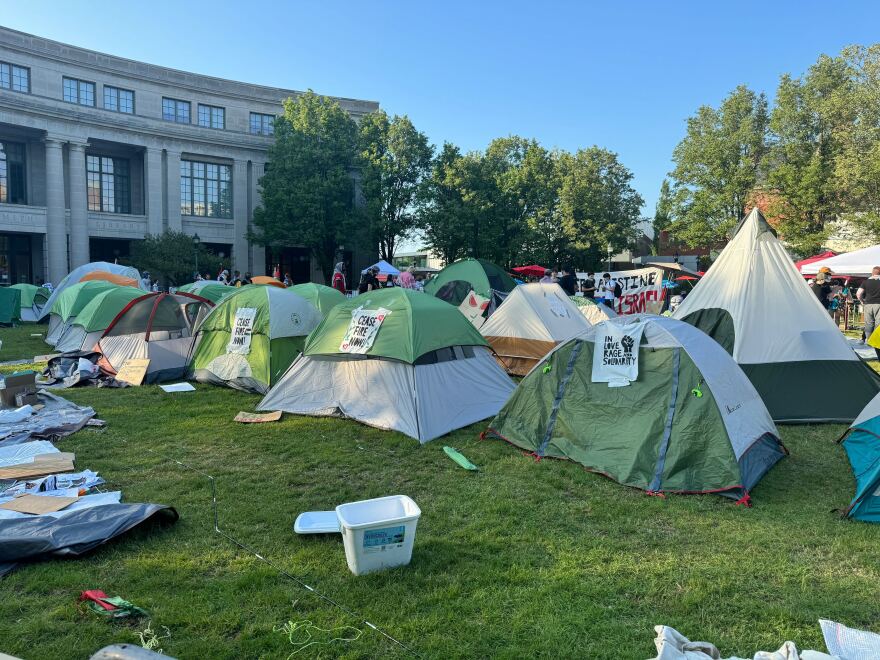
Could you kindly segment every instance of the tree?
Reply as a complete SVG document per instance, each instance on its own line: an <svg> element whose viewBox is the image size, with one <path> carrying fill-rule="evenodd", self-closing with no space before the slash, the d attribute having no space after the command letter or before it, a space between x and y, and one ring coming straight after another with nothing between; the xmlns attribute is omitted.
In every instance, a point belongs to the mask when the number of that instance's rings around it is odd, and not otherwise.
<svg viewBox="0 0 880 660"><path fill-rule="evenodd" d="M417 131L407 116L390 118L381 110L370 114L362 119L359 127L360 131L361 186L369 232L374 242L378 244L381 258L391 263L399 240L410 236L416 225L413 205L417 191L424 176L430 171L433 149L424 133Z"/></svg>
<svg viewBox="0 0 880 660"><path fill-rule="evenodd" d="M641 221L640 212L643 200L631 185L633 173L620 163L616 154L595 146L588 149L581 149L574 154L562 153L558 159L560 173L559 204L559 217L569 243L569 250L572 257L578 257L581 263L594 264L601 261L601 256L609 246L614 250L624 249L636 238L638 226Z"/></svg>
<svg viewBox="0 0 880 660"><path fill-rule="evenodd" d="M425 245L441 259L445 265L472 254L473 225L475 221L473 210L465 200L462 191L462 172L464 168L463 158L458 146L446 142L435 160L430 172L423 182L417 194L419 226L424 238Z"/></svg>
<svg viewBox="0 0 880 660"><path fill-rule="evenodd" d="M834 167L841 154L844 128L854 122L854 107L851 101L852 92L851 73L845 59L822 56L800 80L784 74L779 84L770 122L773 137L770 150L765 159L766 181L765 187L770 201L769 210L781 237L800 254L812 254L819 250L828 233L826 225L837 216L841 207Z"/></svg>
<svg viewBox="0 0 880 660"><path fill-rule="evenodd" d="M671 187L668 180L664 178L662 183L658 200L655 207L655 213L652 222L652 226L654 234L653 243L655 251L659 249L661 232L668 230L672 223L673 218L672 214L674 202Z"/></svg>
<svg viewBox="0 0 880 660"><path fill-rule="evenodd" d="M221 265L219 257L208 251L203 244L196 245L192 237L182 232L166 230L163 234L147 235L143 241L134 241L128 262L136 266L143 271L149 271L154 278L158 275L165 285L179 286L192 281L197 271L196 264L202 272L217 272Z"/></svg>
<svg viewBox="0 0 880 660"><path fill-rule="evenodd" d="M686 135L673 151L674 169L671 173L674 194L672 234L692 246L707 246L722 240L726 232L742 217L759 178L760 166L767 150L768 115L767 102L764 94L756 94L744 86L739 86L723 101L718 109L703 105L692 118L688 118Z"/></svg>
<svg viewBox="0 0 880 660"><path fill-rule="evenodd" d="M284 114L275 120L275 140L270 148L266 172L260 181L263 205L255 210L251 240L265 246L303 246L308 248L323 273L330 274L340 246L357 239L360 228L355 196L356 165L358 148L358 128L353 119L333 100L310 91L294 99L288 98L284 103Z"/></svg>

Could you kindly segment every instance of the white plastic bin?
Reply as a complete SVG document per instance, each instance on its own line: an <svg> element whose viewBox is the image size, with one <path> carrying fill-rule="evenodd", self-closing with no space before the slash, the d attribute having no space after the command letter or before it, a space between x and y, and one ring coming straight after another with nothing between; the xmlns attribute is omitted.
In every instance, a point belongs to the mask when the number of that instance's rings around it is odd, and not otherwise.
<svg viewBox="0 0 880 660"><path fill-rule="evenodd" d="M382 569L408 564L411 558L416 529L421 512L415 502L407 496L397 495L343 504L335 508L340 525L348 567L356 576Z"/></svg>

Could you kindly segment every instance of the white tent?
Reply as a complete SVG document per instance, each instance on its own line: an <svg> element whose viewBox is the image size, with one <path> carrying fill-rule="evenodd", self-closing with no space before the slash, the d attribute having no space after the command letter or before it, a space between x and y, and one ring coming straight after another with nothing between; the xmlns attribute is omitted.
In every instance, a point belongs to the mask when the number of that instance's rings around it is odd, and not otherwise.
<svg viewBox="0 0 880 660"><path fill-rule="evenodd" d="M107 262L92 262L78 267L73 270L59 283L54 288L52 294L42 309L41 318L45 317L49 313L55 300L62 290L70 286L79 282L86 275L94 271L105 271L115 275L120 275L140 282L141 277L139 271L135 268Z"/></svg>
<svg viewBox="0 0 880 660"><path fill-rule="evenodd" d="M729 351L752 381L776 421L787 422L833 421L850 423L880 388L880 378L851 350L844 337L796 269L785 249L761 213L756 208L738 225L735 236L672 317L691 323L711 336Z"/></svg>
<svg viewBox="0 0 880 660"><path fill-rule="evenodd" d="M525 375L542 358L558 344L588 329L590 324L585 317L558 284L533 283L517 286L480 329L481 334L485 337L499 358L500 363L512 374Z"/></svg>
<svg viewBox="0 0 880 660"><path fill-rule="evenodd" d="M873 267L880 266L880 245L876 245L806 264L801 267L801 272L806 275L818 273L821 268L825 267L829 268L833 274L861 277L869 277Z"/></svg>
<svg viewBox="0 0 880 660"><path fill-rule="evenodd" d="M594 325L601 322L618 316L617 312L612 308L600 302L596 302L595 299L589 298L582 296L569 296L571 300L590 324Z"/></svg>

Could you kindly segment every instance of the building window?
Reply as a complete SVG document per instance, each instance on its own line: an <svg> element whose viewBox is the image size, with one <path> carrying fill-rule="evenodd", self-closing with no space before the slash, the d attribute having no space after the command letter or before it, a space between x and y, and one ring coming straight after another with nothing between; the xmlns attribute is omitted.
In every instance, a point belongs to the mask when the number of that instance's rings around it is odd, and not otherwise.
<svg viewBox="0 0 880 660"><path fill-rule="evenodd" d="M27 204L25 178L26 169L25 164L26 150L24 144L12 142L0 141L0 203L17 204Z"/></svg>
<svg viewBox="0 0 880 660"><path fill-rule="evenodd" d="M232 198L231 169L230 165L224 165L194 161L181 160L181 214L185 215L224 218L232 218Z"/></svg>
<svg viewBox="0 0 880 660"><path fill-rule="evenodd" d="M198 125L204 127L219 129L225 129L225 109L221 107L199 104L198 107Z"/></svg>
<svg viewBox="0 0 880 660"><path fill-rule="evenodd" d="M129 161L126 159L95 155L86 155L88 207L89 211L118 213L125 214L130 213L130 178Z"/></svg>
<svg viewBox="0 0 880 660"><path fill-rule="evenodd" d="M250 133L253 134L270 136L274 134L274 125L275 115L256 113L252 112L250 115Z"/></svg>
<svg viewBox="0 0 880 660"><path fill-rule="evenodd" d="M165 97L163 97L162 104L163 120L187 124L191 123L190 116L190 112L191 106L189 102Z"/></svg>
<svg viewBox="0 0 880 660"><path fill-rule="evenodd" d="M0 88L7 89L14 91L28 93L30 92L30 69L5 62L0 62Z"/></svg>
<svg viewBox="0 0 880 660"><path fill-rule="evenodd" d="M129 114L133 114L134 110L134 93L133 91L105 85L104 88L104 109Z"/></svg>
<svg viewBox="0 0 880 660"><path fill-rule="evenodd" d="M71 78L63 77L63 99L67 102L88 106L95 106L95 83Z"/></svg>

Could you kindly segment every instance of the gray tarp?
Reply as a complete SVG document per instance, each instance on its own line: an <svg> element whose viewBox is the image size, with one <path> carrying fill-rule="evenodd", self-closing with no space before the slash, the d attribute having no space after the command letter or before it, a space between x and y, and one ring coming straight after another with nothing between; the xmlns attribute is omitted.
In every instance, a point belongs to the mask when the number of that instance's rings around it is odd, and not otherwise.
<svg viewBox="0 0 880 660"><path fill-rule="evenodd" d="M175 509L164 505L133 503L129 504L111 504L74 511L60 518L48 516L33 516L22 519L0 520L0 577L17 567L18 562L61 557L76 557L88 552L116 537L147 521L174 523L179 517Z"/></svg>
<svg viewBox="0 0 880 660"><path fill-rule="evenodd" d="M81 407L50 392L40 391L38 396L44 407L37 412L21 422L0 424L0 444L14 444L34 439L42 439L57 440L79 430L95 415L95 411L90 407Z"/></svg>

